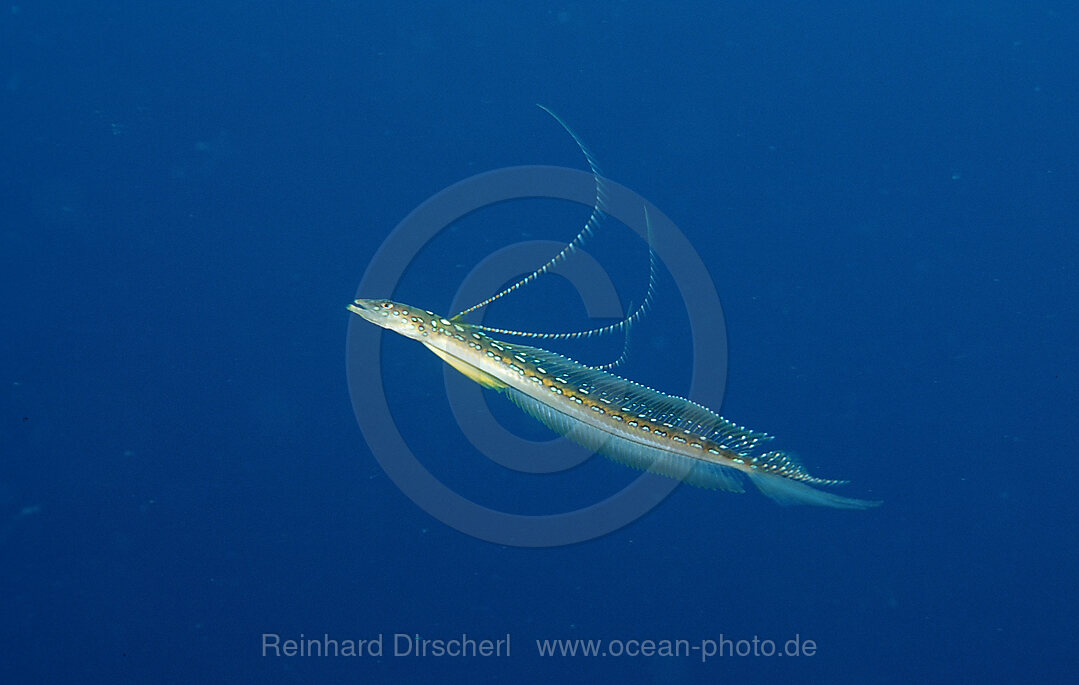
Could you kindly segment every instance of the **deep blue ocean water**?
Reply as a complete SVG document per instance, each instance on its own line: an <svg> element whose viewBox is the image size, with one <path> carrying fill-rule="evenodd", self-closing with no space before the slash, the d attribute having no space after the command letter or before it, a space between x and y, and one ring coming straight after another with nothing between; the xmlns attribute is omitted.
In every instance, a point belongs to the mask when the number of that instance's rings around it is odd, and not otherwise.
<svg viewBox="0 0 1079 685"><path fill-rule="evenodd" d="M1079 175L1079 10L1063 2L794 3L457 3L275 2L17 2L0 7L0 194L0 271L5 299L0 360L0 682L89 682L1059 682L1076 675L1076 420ZM754 491L739 496L681 486L651 512L608 535L569 546L525 548L477 540L422 510L385 474L356 418L345 372L351 300L384 239L413 209L444 188L484 171L533 164L588 168L572 140L535 103L549 106L573 125L609 177L655 203L691 241L723 302L728 360L726 388L694 388L694 397L721 397L725 416L775 435L818 475L851 479L840 493L885 501L866 512L779 506ZM396 427L428 470L460 495L495 509L534 515L578 508L620 491L636 474L597 457L567 472L538 476L498 467L471 445L451 411L439 361L414 342L382 335L380 372ZM420 251L391 296L447 314L462 278L486 256L523 240L569 241L588 216L587 206L526 198L486 208L455 223ZM635 328L624 375L675 393L690 393L692 327L671 272L661 270L655 312ZM545 330L591 325L568 282L551 276L492 305L490 324ZM645 244L611 220L588 251L612 276L625 307L642 296ZM615 656L649 640L723 643L814 643L801 656ZM397 634L433 640L511 638L509 656L394 655ZM382 656L276 656L266 639L372 640L383 636ZM486 402L506 429L536 441L552 437L491 392ZM601 640L608 656L540 657L537 640ZM594 363L619 354L618 339L557 347Z"/></svg>

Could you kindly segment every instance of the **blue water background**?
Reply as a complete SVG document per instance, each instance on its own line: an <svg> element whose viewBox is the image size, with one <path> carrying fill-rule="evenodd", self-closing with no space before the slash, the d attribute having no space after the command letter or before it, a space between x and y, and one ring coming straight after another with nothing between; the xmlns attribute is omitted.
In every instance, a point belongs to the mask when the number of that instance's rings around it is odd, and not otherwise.
<svg viewBox="0 0 1079 685"><path fill-rule="evenodd" d="M1076 399L1079 10L1062 2L421 3L271 2L159 3L118 1L8 3L0 13L0 271L5 302L0 350L0 680L7 682L987 682L1063 680L1076 674ZM420 510L382 473L355 420L345 378L346 305L382 240L407 213L438 190L481 171L522 164L585 165L572 142L534 103L558 110L590 145L608 175L650 199L678 224L709 267L726 312L730 364L723 413L778 436L820 475L852 479L843 493L886 501L866 512L781 507L758 494L730 495L681 487L652 514L600 540L556 549L504 548L463 535ZM387 396L416 453L451 485L491 506L556 512L623 485L633 474L599 459L551 481L502 472L469 447L447 410L439 361L412 342L385 340ZM569 240L588 210L555 202L528 201L473 216L422 254L394 296L444 308L467 269L495 249L525 239ZM261 657L262 633L356 638L400 634L513 638L508 659ZM799 658L538 658L535 639L720 638L813 639L817 654ZM658 312L637 329L627 376L685 393L690 375L685 314L663 275ZM588 324L561 280L491 310L506 325L547 328ZM639 298L644 245L615 223L591 253L611 269L627 301ZM522 419L514 430L544 437Z"/></svg>

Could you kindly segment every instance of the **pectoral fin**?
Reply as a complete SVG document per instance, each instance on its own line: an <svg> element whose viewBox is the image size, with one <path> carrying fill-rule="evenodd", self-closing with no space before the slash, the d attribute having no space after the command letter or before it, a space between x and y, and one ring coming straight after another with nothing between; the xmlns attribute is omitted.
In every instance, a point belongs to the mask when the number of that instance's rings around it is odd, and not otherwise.
<svg viewBox="0 0 1079 685"><path fill-rule="evenodd" d="M426 347L457 370L472 380L484 387L499 390L507 387L506 384L495 377L452 355L427 343L423 343Z"/></svg>

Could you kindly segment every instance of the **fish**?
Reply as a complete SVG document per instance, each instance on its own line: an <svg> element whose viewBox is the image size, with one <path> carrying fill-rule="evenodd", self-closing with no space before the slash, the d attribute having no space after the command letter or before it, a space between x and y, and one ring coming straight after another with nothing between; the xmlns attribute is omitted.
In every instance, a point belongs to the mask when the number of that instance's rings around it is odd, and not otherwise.
<svg viewBox="0 0 1079 685"><path fill-rule="evenodd" d="M786 452L767 448L773 436L744 427L691 400L665 393L545 349L496 339L486 328L387 299L357 299L346 308L366 321L418 342L468 378L486 388L502 393L522 410L552 430L605 457L634 468L681 480L693 486L742 493L747 480L765 495L782 504L804 504L847 509L867 509L881 502L842 496L822 489L847 482L811 476L797 459Z"/></svg>

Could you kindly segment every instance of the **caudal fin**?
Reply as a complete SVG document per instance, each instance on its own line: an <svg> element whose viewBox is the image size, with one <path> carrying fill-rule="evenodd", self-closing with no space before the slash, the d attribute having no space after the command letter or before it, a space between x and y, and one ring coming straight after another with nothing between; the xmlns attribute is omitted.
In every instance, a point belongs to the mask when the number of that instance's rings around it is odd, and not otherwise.
<svg viewBox="0 0 1079 685"><path fill-rule="evenodd" d="M845 497L817 489L800 482L779 476L763 473L747 473L749 479L762 493L783 505L793 505L802 504L849 509L865 509L878 506L883 502Z"/></svg>

